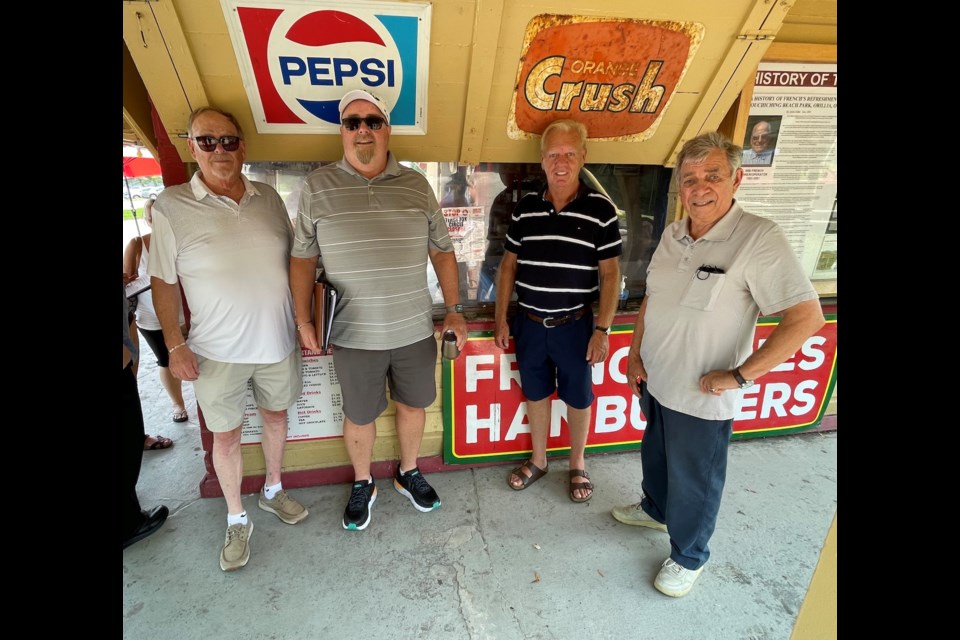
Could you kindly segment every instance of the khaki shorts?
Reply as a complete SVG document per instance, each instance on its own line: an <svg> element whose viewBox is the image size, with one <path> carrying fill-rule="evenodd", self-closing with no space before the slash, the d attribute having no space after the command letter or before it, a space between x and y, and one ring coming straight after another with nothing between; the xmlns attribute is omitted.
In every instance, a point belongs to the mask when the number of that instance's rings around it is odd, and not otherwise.
<svg viewBox="0 0 960 640"><path fill-rule="evenodd" d="M254 401L259 408L271 411L287 410L295 403L302 391L302 370L301 351L298 344L284 360L271 364L224 363L196 355L200 372L197 380L193 382L195 395L202 411L207 429L213 432L227 432L241 426L246 408L246 395L248 383L252 381Z"/></svg>
<svg viewBox="0 0 960 640"><path fill-rule="evenodd" d="M433 403L436 397L435 371L437 363L437 339L431 336L423 340L397 349L379 351L334 347L333 360L341 390L344 414L353 424L362 425L372 423L387 407L385 379L389 384L391 396L395 401L414 408L425 408Z"/></svg>

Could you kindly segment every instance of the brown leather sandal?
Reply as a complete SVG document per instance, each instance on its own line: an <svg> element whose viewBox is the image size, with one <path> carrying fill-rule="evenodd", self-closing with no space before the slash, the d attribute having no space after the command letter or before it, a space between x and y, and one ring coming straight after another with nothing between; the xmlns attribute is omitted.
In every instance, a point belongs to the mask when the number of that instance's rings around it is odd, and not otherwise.
<svg viewBox="0 0 960 640"><path fill-rule="evenodd" d="M548 466L542 469L533 464L531 459L523 463L523 464L511 471L511 475L515 475L523 480L520 487L514 486L510 481L510 477L508 474L507 483L510 488L516 491L520 491L525 489L537 480L548 473ZM522 468L527 468L531 473L530 477L523 473Z"/></svg>
<svg viewBox="0 0 960 640"><path fill-rule="evenodd" d="M578 503L586 502L592 498L594 487L589 481L590 476L585 470L575 469L569 469L570 485L570 491L569 496L572 501ZM573 492L578 489L590 491L585 498L577 498ZM587 482L575 483L571 480L576 477L582 477L587 479Z"/></svg>

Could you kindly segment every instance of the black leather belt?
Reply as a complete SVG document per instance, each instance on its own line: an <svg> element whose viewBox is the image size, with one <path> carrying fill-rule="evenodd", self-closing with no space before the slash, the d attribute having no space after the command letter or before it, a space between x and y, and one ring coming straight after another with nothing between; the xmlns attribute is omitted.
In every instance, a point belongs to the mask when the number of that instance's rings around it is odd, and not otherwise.
<svg viewBox="0 0 960 640"><path fill-rule="evenodd" d="M587 313L588 307L584 307L571 314L560 316L541 317L531 313L526 313L527 318L535 322L540 323L545 327L550 328L570 323L579 319Z"/></svg>

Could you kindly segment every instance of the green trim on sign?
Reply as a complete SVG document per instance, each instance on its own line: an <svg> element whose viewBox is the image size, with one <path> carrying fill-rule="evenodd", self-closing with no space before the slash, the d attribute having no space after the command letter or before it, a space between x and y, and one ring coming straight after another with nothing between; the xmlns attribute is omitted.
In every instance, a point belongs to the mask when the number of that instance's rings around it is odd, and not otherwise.
<svg viewBox="0 0 960 640"><path fill-rule="evenodd" d="M453 408L455 399L453 393L453 361L441 360L443 392L443 456L445 464L456 465L525 460L529 457L530 451L512 451L508 453L470 456L455 456L453 450ZM757 429L733 433L731 440L739 440L764 437L787 435L814 430L821 425L836 386L837 376L838 348L834 356L828 383L819 412L815 420L807 424ZM603 453L639 450L642 444L642 440L624 443L601 445L587 445L586 453ZM491 330L468 331L469 337L481 339L492 339L495 333ZM569 447L547 450L548 457L563 457L569 454ZM632 332L634 324L618 324L612 326L612 332ZM759 317L757 325L779 324L780 317ZM837 314L823 314L828 323L837 321Z"/></svg>

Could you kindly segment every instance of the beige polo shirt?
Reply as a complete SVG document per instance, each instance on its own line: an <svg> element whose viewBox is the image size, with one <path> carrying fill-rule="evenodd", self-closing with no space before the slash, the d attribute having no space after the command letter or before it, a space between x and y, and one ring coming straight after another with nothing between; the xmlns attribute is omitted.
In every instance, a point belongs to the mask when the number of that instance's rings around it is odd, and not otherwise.
<svg viewBox="0 0 960 640"><path fill-rule="evenodd" d="M712 370L732 369L738 366L752 353L756 322L759 314L773 315L803 301L819 299L816 292L780 227L771 220L747 213L735 201L729 212L704 236L694 241L689 234L689 218L672 223L665 231L648 267L647 300L640 354L648 376L647 389L665 407L703 419L724 420L734 418L740 393L735 391L715 396L699 391L699 377ZM705 266L723 269L722 275L699 270Z"/></svg>

